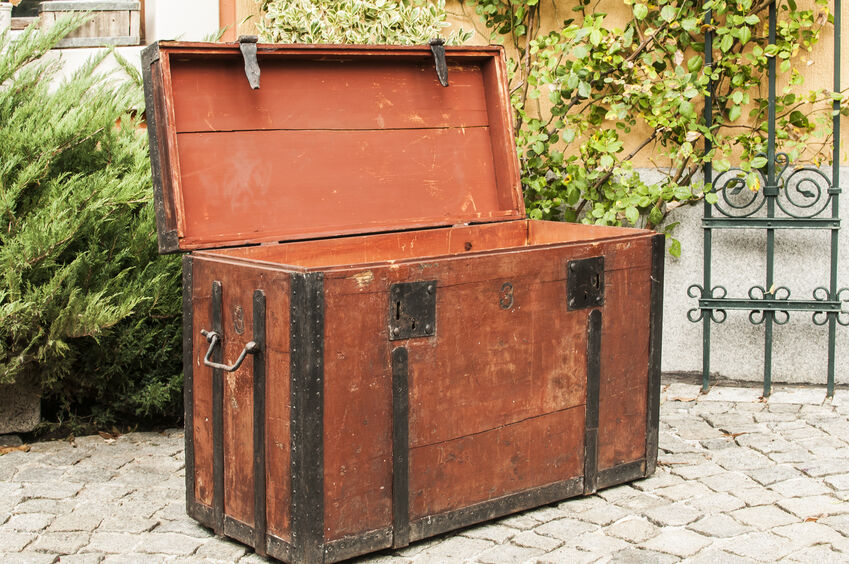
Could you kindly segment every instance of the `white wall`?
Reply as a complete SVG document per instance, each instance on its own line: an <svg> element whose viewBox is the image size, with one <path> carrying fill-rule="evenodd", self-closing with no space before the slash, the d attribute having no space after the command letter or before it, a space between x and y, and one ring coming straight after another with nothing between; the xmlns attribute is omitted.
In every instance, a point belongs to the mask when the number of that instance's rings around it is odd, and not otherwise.
<svg viewBox="0 0 849 564"><path fill-rule="evenodd" d="M200 41L209 35L217 32L219 28L219 0L145 0L145 30L147 43L151 43L157 40L169 40Z"/></svg>

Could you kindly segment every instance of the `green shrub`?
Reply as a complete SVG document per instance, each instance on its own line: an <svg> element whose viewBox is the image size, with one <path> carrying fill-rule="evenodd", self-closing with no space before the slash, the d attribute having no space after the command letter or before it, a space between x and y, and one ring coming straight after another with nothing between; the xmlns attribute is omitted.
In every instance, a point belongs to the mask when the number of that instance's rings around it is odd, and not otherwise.
<svg viewBox="0 0 849 564"><path fill-rule="evenodd" d="M181 382L179 260L157 256L147 138L131 108L143 108L141 81L136 71L119 58L132 80L120 80L96 69L109 54L106 50L66 79L56 78L62 62L47 50L83 21L70 17L43 35L32 26L16 40L0 33L0 382L35 380L41 387L48 420L103 425L177 417Z"/></svg>
<svg viewBox="0 0 849 564"><path fill-rule="evenodd" d="M261 0L263 16L257 26L264 41L288 43L377 44L425 44L431 39L442 35L443 28L448 27L444 0L430 2L403 0ZM468 40L471 34L461 29L453 32L445 40L450 44L457 44Z"/></svg>

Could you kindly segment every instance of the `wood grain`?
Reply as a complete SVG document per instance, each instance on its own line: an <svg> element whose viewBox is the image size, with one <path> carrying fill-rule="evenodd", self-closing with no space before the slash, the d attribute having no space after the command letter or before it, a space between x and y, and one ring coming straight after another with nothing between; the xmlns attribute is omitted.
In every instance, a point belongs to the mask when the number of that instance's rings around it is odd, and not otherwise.
<svg viewBox="0 0 849 564"><path fill-rule="evenodd" d="M183 246L222 244L238 239L297 238L316 233L332 234L391 230L395 228L438 223L449 225L473 219L484 220L499 216L503 209L496 190L487 128L459 129L359 131L281 131L181 134L179 139L184 204L187 210Z"/></svg>
<svg viewBox="0 0 849 564"><path fill-rule="evenodd" d="M202 360L209 346L199 329L210 327L210 290L213 279L221 281L223 300L223 355L225 363L232 363L251 338L253 293L255 289L264 289L267 299L267 320L266 446L268 529L281 538L290 540L290 483L288 479L290 454L289 435L289 281L286 272L259 268L244 268L199 257L194 262L194 296L193 303L196 334L194 338L195 369L194 373L196 494L202 503L211 504L212 496L211 381L212 369L204 366ZM224 374L224 445L225 514L247 524L252 524L254 519L253 468L253 418L252 357L248 356L237 371Z"/></svg>
<svg viewBox="0 0 849 564"><path fill-rule="evenodd" d="M316 238L340 235L524 218L516 154L509 133L510 107L504 84L491 94L487 89L505 79L503 52L496 48L448 48L449 88L442 88L436 78L432 55L427 47L385 47L259 46L258 60L262 73L260 90L251 90L246 82L243 59L236 46L162 42L160 48L166 132L157 141L167 145L169 182L162 183L171 194L162 197L163 205L172 207L182 250Z"/></svg>
<svg viewBox="0 0 849 564"><path fill-rule="evenodd" d="M340 282L325 283L325 362L324 449L325 537L329 540L389 526L392 521L391 489L392 483L392 385L389 363L389 342L385 336L387 294L363 292L359 294L339 293Z"/></svg>

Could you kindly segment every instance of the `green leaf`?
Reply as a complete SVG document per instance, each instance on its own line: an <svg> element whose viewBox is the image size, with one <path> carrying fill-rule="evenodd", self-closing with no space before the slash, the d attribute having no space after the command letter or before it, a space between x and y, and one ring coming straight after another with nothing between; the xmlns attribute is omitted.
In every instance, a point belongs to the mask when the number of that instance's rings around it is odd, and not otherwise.
<svg viewBox="0 0 849 564"><path fill-rule="evenodd" d="M625 210L625 214L628 221L633 225L637 225L639 218L639 213L636 207L632 206L628 206Z"/></svg>
<svg viewBox="0 0 849 564"><path fill-rule="evenodd" d="M705 194L705 200L707 203L712 205L717 203L718 199L718 197L716 193L712 192L709 192Z"/></svg>
<svg viewBox="0 0 849 564"><path fill-rule="evenodd" d="M717 159L712 162L713 170L719 173L724 172L729 170L731 166L730 162L726 159Z"/></svg>
<svg viewBox="0 0 849 564"><path fill-rule="evenodd" d="M644 4L635 4L633 7L633 11L634 15L637 20L644 20L648 13L648 7Z"/></svg>
<svg viewBox="0 0 849 564"><path fill-rule="evenodd" d="M728 113L729 121L733 122L737 120L740 116L742 112L740 105L735 105L730 108Z"/></svg>
<svg viewBox="0 0 849 564"><path fill-rule="evenodd" d="M698 71L702 68L703 63L703 59L701 55L697 55L692 57L688 60L687 67L689 71L694 73Z"/></svg>
<svg viewBox="0 0 849 564"><path fill-rule="evenodd" d="M743 92L738 90L739 91L734 91L731 96L732 101L736 104L741 104L743 100Z"/></svg>
<svg viewBox="0 0 849 564"><path fill-rule="evenodd" d="M757 156L751 160L750 164L753 169L760 169L764 167L768 162L766 157L761 156Z"/></svg>
<svg viewBox="0 0 849 564"><path fill-rule="evenodd" d="M589 98L591 94L591 89L590 84L584 81L580 81L577 88L579 96L585 98Z"/></svg>
<svg viewBox="0 0 849 564"><path fill-rule="evenodd" d="M693 104L688 100L682 99L679 104L678 109L680 114L686 117L690 118L695 117L695 110Z"/></svg>
<svg viewBox="0 0 849 564"><path fill-rule="evenodd" d="M590 41L593 46L598 46L602 39L601 31L597 29L593 29L589 36Z"/></svg>
<svg viewBox="0 0 849 564"><path fill-rule="evenodd" d="M720 49L724 52L728 52L733 45L733 37L729 34L725 34L720 42Z"/></svg>
<svg viewBox="0 0 849 564"><path fill-rule="evenodd" d="M660 14L662 19L668 23L672 22L675 18L677 13L676 8L668 4L662 8Z"/></svg>
<svg viewBox="0 0 849 564"><path fill-rule="evenodd" d="M741 43L741 44L745 45L751 38L752 34L750 28L746 27L741 27L743 28L739 28L738 37Z"/></svg>
<svg viewBox="0 0 849 564"><path fill-rule="evenodd" d="M674 238L670 238L669 253L673 256L677 258L681 257L681 244L679 240Z"/></svg>

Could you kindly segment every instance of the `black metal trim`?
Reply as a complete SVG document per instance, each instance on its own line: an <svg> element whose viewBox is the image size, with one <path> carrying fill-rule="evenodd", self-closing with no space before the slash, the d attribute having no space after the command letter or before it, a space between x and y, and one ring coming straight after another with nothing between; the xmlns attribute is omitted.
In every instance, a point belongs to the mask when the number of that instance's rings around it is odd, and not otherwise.
<svg viewBox="0 0 849 564"><path fill-rule="evenodd" d="M588 258L567 261L567 310L570 311L604 306L604 271L605 267L604 256L597 256Z"/></svg>
<svg viewBox="0 0 849 564"><path fill-rule="evenodd" d="M392 543L393 533L392 528L388 527L368 532L357 536L343 538L327 542L325 546L325 562L330 563L337 562L365 554L392 547Z"/></svg>
<svg viewBox="0 0 849 564"><path fill-rule="evenodd" d="M658 443L660 400L662 345L663 289L665 250L665 235L659 234L652 238L652 261L651 274L649 355L647 405L646 444L646 462L645 475L653 474L656 468L658 452Z"/></svg>
<svg viewBox="0 0 849 564"><path fill-rule="evenodd" d="M260 88L260 69L257 60L257 45L258 37L255 35L241 35L238 39L240 50L243 57L246 77L251 88L255 90Z"/></svg>
<svg viewBox="0 0 849 564"><path fill-rule="evenodd" d="M254 528L249 525L238 520L228 515L224 515L222 525L223 534L240 542L249 546L253 546L254 532Z"/></svg>
<svg viewBox="0 0 849 564"><path fill-rule="evenodd" d="M324 561L323 418L324 294L322 273L292 273L291 279L290 322L291 434L291 473L292 477L291 508L293 543L295 550L294 559L300 563L311 564Z"/></svg>
<svg viewBox="0 0 849 564"><path fill-rule="evenodd" d="M193 393L193 340L194 336L193 327L193 260L191 256L185 254L182 258L182 298L183 332L182 337L183 359L184 435L185 446L184 453L186 496L187 509L195 503L195 474L194 441L193 410L194 406Z"/></svg>
<svg viewBox="0 0 849 564"><path fill-rule="evenodd" d="M390 341L422 337L434 337L436 333L436 306L437 280L432 280L418 281L392 284L390 288L388 308L388 332Z"/></svg>
<svg viewBox="0 0 849 564"><path fill-rule="evenodd" d="M419 519L410 523L410 541L412 542L513 513L533 508L580 495L583 491L583 481L581 477L530 489L452 511Z"/></svg>
<svg viewBox="0 0 849 564"><path fill-rule="evenodd" d="M152 180L154 192L154 210L157 227L157 237L159 252L163 254L178 250L178 238L176 230L169 231L165 219L165 210L162 165L160 158L160 148L157 129L156 110L158 100L153 90L152 65L160 60L159 43L154 43L143 50L141 54L141 67L145 105L145 118L147 125Z"/></svg>
<svg viewBox="0 0 849 564"><path fill-rule="evenodd" d="M214 517L212 508L195 500L191 501L193 502L187 504L187 514L192 518L199 522L202 525L211 529L214 529Z"/></svg>
<svg viewBox="0 0 849 564"><path fill-rule="evenodd" d="M223 440L223 375L221 369L212 369L212 428L213 450L213 500L214 526L216 533L221 533L223 529L224 513L224 463ZM222 286L221 282L216 280L212 282L211 309L212 327L219 335L223 335L223 309ZM223 347L217 347L213 354L212 361L222 363Z"/></svg>
<svg viewBox="0 0 849 564"><path fill-rule="evenodd" d="M252 339L258 346L258 352L253 355L253 441L254 463L253 469L254 475L254 518L253 545L258 555L265 556L267 552L266 543L267 516L266 511L266 459L265 455L266 437L265 423L266 412L266 296L262 290L256 289L253 296L253 332Z"/></svg>
<svg viewBox="0 0 849 564"><path fill-rule="evenodd" d="M445 55L445 41L441 38L434 38L429 41L429 45L434 58L434 62L437 75L440 84L444 87L448 87L449 83L447 79L447 67Z"/></svg>
<svg viewBox="0 0 849 564"><path fill-rule="evenodd" d="M268 556L272 557L285 562L293 562L295 551L293 546L289 543L273 535L269 534L266 538L266 543Z"/></svg>
<svg viewBox="0 0 849 564"><path fill-rule="evenodd" d="M645 477L647 475L645 471L646 465L646 461L642 459L636 461L625 463L606 469L599 471L598 476L598 490L612 486L621 484Z"/></svg>
<svg viewBox="0 0 849 564"><path fill-rule="evenodd" d="M587 325L587 377L586 402L583 492L586 495L594 493L598 490L598 438L601 362L602 315L600 310L594 309L589 313Z"/></svg>
<svg viewBox="0 0 849 564"><path fill-rule="evenodd" d="M408 353L406 347L397 347L392 352L393 420L393 484L392 497L393 519L393 535L392 544L393 548L400 548L408 545L410 532L409 527L410 520L409 515L409 422Z"/></svg>

